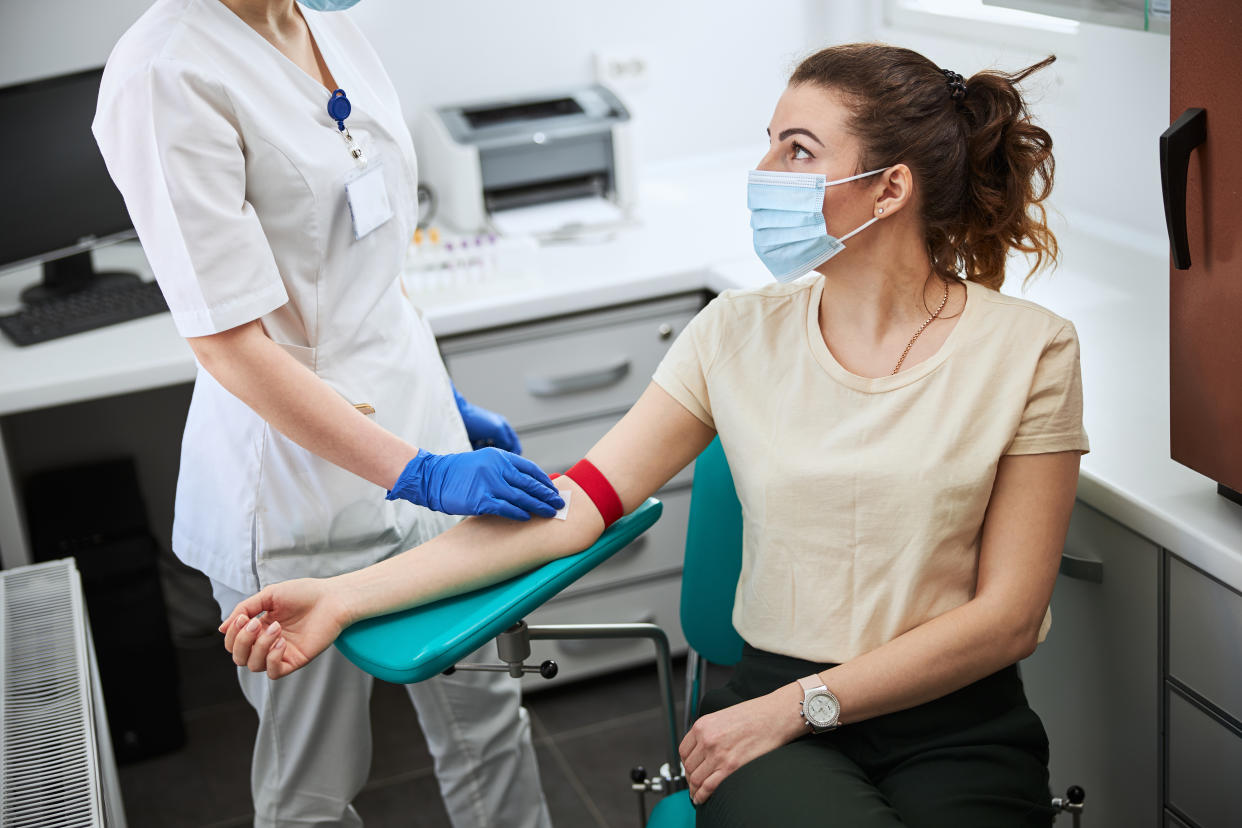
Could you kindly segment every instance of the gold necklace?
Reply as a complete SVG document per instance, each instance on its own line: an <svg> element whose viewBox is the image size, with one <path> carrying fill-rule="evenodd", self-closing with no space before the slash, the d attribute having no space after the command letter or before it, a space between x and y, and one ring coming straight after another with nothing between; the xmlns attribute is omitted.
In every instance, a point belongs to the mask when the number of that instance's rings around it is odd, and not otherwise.
<svg viewBox="0 0 1242 828"><path fill-rule="evenodd" d="M891 374L894 375L899 372L904 361L917 339L929 324L938 317L947 302L949 291L949 284L947 280L944 280L944 295L939 306L918 329L906 347Z"/></svg>

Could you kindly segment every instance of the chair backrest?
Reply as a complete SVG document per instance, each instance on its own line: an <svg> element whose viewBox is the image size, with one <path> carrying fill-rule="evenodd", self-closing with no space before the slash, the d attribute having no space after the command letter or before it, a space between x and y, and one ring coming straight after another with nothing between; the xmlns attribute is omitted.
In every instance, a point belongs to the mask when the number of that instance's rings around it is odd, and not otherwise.
<svg viewBox="0 0 1242 828"><path fill-rule="evenodd" d="M721 665L732 665L741 658L743 642L731 622L734 599L741 568L742 548L742 512L724 451L717 437L700 455L695 466L684 562L680 612L682 628L690 646L710 662Z"/></svg>

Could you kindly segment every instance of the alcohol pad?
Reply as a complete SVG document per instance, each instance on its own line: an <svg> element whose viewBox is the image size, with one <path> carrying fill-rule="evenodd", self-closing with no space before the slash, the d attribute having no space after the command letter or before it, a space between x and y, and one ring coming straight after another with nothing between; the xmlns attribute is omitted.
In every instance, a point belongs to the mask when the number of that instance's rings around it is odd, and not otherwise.
<svg viewBox="0 0 1242 828"><path fill-rule="evenodd" d="M570 503L572 494L572 490L563 490L559 492L566 505L554 514L554 519L563 520L567 520Z"/></svg>

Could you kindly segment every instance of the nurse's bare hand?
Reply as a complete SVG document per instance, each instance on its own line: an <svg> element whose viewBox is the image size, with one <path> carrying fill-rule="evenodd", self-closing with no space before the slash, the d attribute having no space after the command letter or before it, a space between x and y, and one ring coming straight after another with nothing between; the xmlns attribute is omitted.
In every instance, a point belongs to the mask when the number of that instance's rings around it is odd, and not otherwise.
<svg viewBox="0 0 1242 828"><path fill-rule="evenodd" d="M332 643L346 624L346 609L327 579L307 579L287 581L270 586L238 604L219 628L225 635L225 646L233 655L234 662L255 672L267 672L270 678L280 678L304 666Z"/></svg>

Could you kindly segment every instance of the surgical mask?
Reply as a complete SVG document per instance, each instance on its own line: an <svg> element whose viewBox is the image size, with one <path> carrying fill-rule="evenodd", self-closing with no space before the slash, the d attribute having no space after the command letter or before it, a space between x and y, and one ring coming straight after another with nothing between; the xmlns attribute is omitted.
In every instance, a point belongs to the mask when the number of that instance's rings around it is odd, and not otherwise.
<svg viewBox="0 0 1242 828"><path fill-rule="evenodd" d="M841 184L883 172L888 167L829 182L824 175L786 172L753 170L748 175L748 206L751 211L751 226L754 232L754 248L759 257L778 281L789 282L815 269L843 249L845 241L878 220L878 215L839 239L827 233L822 210L826 187Z"/></svg>
<svg viewBox="0 0 1242 828"><path fill-rule="evenodd" d="M360 0L297 0L303 5L310 9L321 12L341 11L349 8L355 5Z"/></svg>

